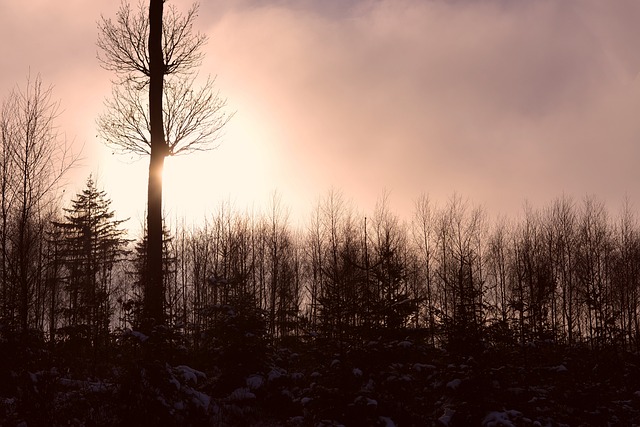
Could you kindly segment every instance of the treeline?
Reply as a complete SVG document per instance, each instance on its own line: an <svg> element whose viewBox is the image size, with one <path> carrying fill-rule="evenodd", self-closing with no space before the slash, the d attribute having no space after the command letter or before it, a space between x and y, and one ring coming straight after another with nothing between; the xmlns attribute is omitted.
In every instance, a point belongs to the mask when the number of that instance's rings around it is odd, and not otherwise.
<svg viewBox="0 0 640 427"><path fill-rule="evenodd" d="M371 216L357 212L334 190L319 201L303 230L293 227L277 195L264 214L246 214L224 205L204 223L191 226L179 225L164 234L165 308L168 328L190 349L204 348L214 338L228 334L229 321L234 318L233 332L274 342L290 339L326 339L344 343L387 337L397 339L418 338L435 346L468 350L489 344L514 345L543 340L570 345L580 343L595 347L615 346L630 351L640 347L639 296L640 236L635 214L627 203L616 217L609 214L603 203L589 196L579 202L563 196L538 211L527 207L516 221L503 218L491 221L485 211L455 195L442 206L434 206L425 195L417 200L411 221L403 221L391 211L387 195L382 197ZM80 350L107 348L116 331L135 331L140 325L146 269L146 239L128 240L121 220L116 220L106 194L89 178L84 189L63 210L54 202L29 212L15 197L2 198L2 263L0 270L0 316L3 336L35 336Z"/></svg>
<svg viewBox="0 0 640 427"><path fill-rule="evenodd" d="M294 338L326 338L338 343L382 337L417 337L435 346L480 348L488 343L514 345L542 339L569 345L580 343L593 347L616 346L629 351L640 349L639 291L640 237L636 215L628 203L614 216L593 196L578 201L564 196L539 209L526 207L517 219L490 219L486 212L457 196L437 207L425 196L418 199L411 219L403 221L391 211L387 194L382 197L373 213L359 213L333 190L320 200L303 228L292 227L286 209L276 195L264 213L242 213L224 204L202 224L190 226L178 224L164 234L164 306L168 327L185 347L197 349L231 331L273 342ZM129 239L108 198L90 176L84 189L63 208L58 196L62 177L73 161L65 142L56 132L57 104L51 101L50 93L37 78L23 89L16 88L3 102L0 118L0 329L4 340L37 338L75 348L96 350L110 346L115 331L136 331L141 323L143 292L148 275L145 238Z"/></svg>
<svg viewBox="0 0 640 427"><path fill-rule="evenodd" d="M263 315L269 339L276 340L292 337L322 337L342 341L373 339L385 334L399 338L416 335L436 346L472 348L490 343L517 344L545 340L571 345L580 343L595 347L614 346L635 351L640 343L638 269L640 265L640 236L635 214L626 203L619 215L612 217L602 203L590 196L579 202L563 196L538 211L527 207L519 219L490 221L485 211L454 195L443 207L434 207L426 196L417 200L412 221L403 223L391 210L386 196L381 199L371 217L353 211L338 192L331 192L319 202L305 230L293 229L277 197L265 215L240 214L225 206L205 224L189 229L182 227L167 243L168 274L166 296L168 318L183 328L196 346L202 331L216 329L216 311L225 306L237 309L258 308Z"/></svg>

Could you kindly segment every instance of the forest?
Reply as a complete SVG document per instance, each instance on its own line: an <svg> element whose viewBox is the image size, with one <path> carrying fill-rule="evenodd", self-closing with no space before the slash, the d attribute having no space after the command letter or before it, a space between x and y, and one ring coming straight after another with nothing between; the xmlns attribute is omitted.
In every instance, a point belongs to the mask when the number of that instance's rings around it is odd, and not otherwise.
<svg viewBox="0 0 640 427"><path fill-rule="evenodd" d="M578 199L562 194L544 206L525 205L517 217L496 216L455 192L446 200L432 201L426 193L416 199L412 214L403 218L393 211L390 193L383 192L372 212L362 212L336 188L321 196L302 225L293 225L286 204L276 192L262 211L244 211L224 202L202 222L170 221L162 216L162 166L166 156L209 149L228 120L210 79L198 90L193 71L201 64L206 37L192 31L197 5L184 14L158 0L133 10L123 2L115 21L103 17L98 24L99 62L115 75L113 97L104 102L107 112L97 120L98 134L106 144L150 158L146 225L139 234L130 235L128 219L120 219L102 185L90 174L82 190L64 202L65 177L79 159L56 127L60 105L38 75L3 97L0 112L0 424L11 426L110 426L114 425L193 426L539 426L640 425L640 221L629 199L614 212L594 195Z"/></svg>
<svg viewBox="0 0 640 427"><path fill-rule="evenodd" d="M485 211L455 194L439 208L426 195L417 200L411 221L402 221L391 210L388 193L383 195L371 215L360 214L336 189L321 198L303 229L290 225L287 210L277 194L263 214L239 212L224 203L205 223L164 230L163 252L165 327L148 334L141 332L140 322L146 266L145 236L131 238L92 177L66 208L54 203L32 203L19 189L47 187L18 172L3 175L2 241L0 351L1 416L7 425L119 425L123 424L234 425L474 425L557 425L581 419L584 426L618 418L621 426L638 418L639 379L636 364L640 339L639 304L640 230L636 216L628 203L614 216L593 196L577 201L562 196L541 209L525 207L520 218L491 220ZM585 400L565 394L569 386Z"/></svg>

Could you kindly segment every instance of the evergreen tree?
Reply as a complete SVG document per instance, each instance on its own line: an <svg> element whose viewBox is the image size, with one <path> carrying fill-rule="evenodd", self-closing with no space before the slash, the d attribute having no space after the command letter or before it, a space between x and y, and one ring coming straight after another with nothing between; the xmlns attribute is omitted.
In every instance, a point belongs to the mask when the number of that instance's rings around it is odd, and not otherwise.
<svg viewBox="0 0 640 427"><path fill-rule="evenodd" d="M123 303L127 318L126 322L135 328L141 327L142 315L141 309L143 304L145 288L149 280L148 234L146 228L142 238L135 244L131 267L128 273L132 278L133 288ZM168 325L172 326L184 319L184 313L177 313L180 309L179 305L176 300L175 282L176 276L176 256L173 249L173 238L167 228L163 226L162 256L163 297L162 302L163 317Z"/></svg>
<svg viewBox="0 0 640 427"><path fill-rule="evenodd" d="M85 189L71 201L71 208L65 209L64 221L54 223L62 232L62 254L64 269L64 278L67 294L67 303L64 311L67 328L62 331L67 338L88 339L95 345L105 342L108 336L110 320L112 310L110 302L113 269L116 264L124 259L127 253L126 246L129 242L125 237L126 231L119 226L126 220L116 220L114 211L110 209L111 200L107 198L105 191L98 190L91 175L87 180Z"/></svg>

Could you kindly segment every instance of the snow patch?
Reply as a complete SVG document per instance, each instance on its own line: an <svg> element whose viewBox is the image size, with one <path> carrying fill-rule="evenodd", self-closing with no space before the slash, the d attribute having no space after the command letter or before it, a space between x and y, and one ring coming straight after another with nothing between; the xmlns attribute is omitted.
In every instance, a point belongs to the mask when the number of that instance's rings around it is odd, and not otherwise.
<svg viewBox="0 0 640 427"><path fill-rule="evenodd" d="M289 422L288 425L295 426L302 426L304 423L304 416L296 416L289 418Z"/></svg>
<svg viewBox="0 0 640 427"><path fill-rule="evenodd" d="M206 374L200 371L185 365L179 365L174 368L174 372L180 375L185 382L192 384L197 384L199 379L206 379Z"/></svg>
<svg viewBox="0 0 640 427"><path fill-rule="evenodd" d="M287 371L281 368L274 368L269 372L268 377L268 381L271 382L276 380L280 378L285 375L286 375Z"/></svg>
<svg viewBox="0 0 640 427"><path fill-rule="evenodd" d="M238 388L231 393L228 398L231 401L241 401L252 400L256 398L256 395L246 388Z"/></svg>
<svg viewBox="0 0 640 427"><path fill-rule="evenodd" d="M259 375L251 375L245 380L247 387L251 390L256 390L260 388L263 385L264 381L263 377Z"/></svg>
<svg viewBox="0 0 640 427"><path fill-rule="evenodd" d="M386 417L380 416L379 419L381 422L380 426L381 425L385 427L396 427L395 423L394 423L390 417Z"/></svg>
<svg viewBox="0 0 640 427"><path fill-rule="evenodd" d="M447 388L454 390L458 388L462 382L462 380L457 378L448 382L446 385Z"/></svg>
<svg viewBox="0 0 640 427"><path fill-rule="evenodd" d="M497 412L498 411L491 412L483 419L482 424L483 427L516 427L515 423L511 422L523 417L519 411L511 410L507 410L509 411Z"/></svg>
<svg viewBox="0 0 640 427"><path fill-rule="evenodd" d="M369 380L366 384L362 386L361 390L364 392L373 392L375 388L375 384L373 380L374 379L369 379Z"/></svg>
<svg viewBox="0 0 640 427"><path fill-rule="evenodd" d="M419 363L415 363L413 366L413 370L418 371L416 372L421 372L425 370L435 370L436 368L436 366L428 364Z"/></svg>
<svg viewBox="0 0 640 427"><path fill-rule="evenodd" d="M138 331L132 330L128 328L124 330L124 336L131 336L135 338L141 343L143 343L148 340L149 337L143 333Z"/></svg>
<svg viewBox="0 0 640 427"><path fill-rule="evenodd" d="M174 385L177 390L180 390L181 386L180 382L173 376L172 375L169 379L169 383L173 385Z"/></svg>
<svg viewBox="0 0 640 427"><path fill-rule="evenodd" d="M106 392L113 388L114 388L113 384L101 382L86 381L78 380L63 378L59 378L57 383L64 387L80 389L88 391L95 393Z"/></svg>
<svg viewBox="0 0 640 427"><path fill-rule="evenodd" d="M452 418L455 413L455 411L449 408L445 408L444 414L437 420L445 426L449 426L450 423Z"/></svg>
<svg viewBox="0 0 640 427"><path fill-rule="evenodd" d="M192 399L192 403L198 407L202 408L206 410L209 407L211 398L207 394L200 392L196 390L191 390Z"/></svg>

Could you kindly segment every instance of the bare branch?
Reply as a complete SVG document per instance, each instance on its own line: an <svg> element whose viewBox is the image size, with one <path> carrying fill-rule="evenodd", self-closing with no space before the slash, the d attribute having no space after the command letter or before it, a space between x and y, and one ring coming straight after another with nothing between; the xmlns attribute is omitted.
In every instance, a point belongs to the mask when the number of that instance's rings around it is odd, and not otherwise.
<svg viewBox="0 0 640 427"><path fill-rule="evenodd" d="M171 78L165 83L164 106L164 126L169 155L185 154L190 152L216 149L215 141L219 138L220 131L233 115L222 112L227 103L214 90L215 79L209 77L200 88L195 88L196 75L191 77ZM149 121L147 87L140 87L132 81L126 81L119 85L114 85L111 98L105 101L107 112L99 116L97 123L99 137L110 147L120 153L134 153L141 156L150 155L150 125Z"/></svg>
<svg viewBox="0 0 640 427"><path fill-rule="evenodd" d="M232 116L223 112L226 103L214 89L214 79L208 78L202 87L195 88L196 70L204 58L201 49L207 40L206 36L193 31L193 24L198 12L198 5L194 4L186 14L182 14L172 5L165 9L162 30L162 43L164 67L163 124L168 155L174 155L214 149L221 129ZM120 153L134 153L141 156L151 154L149 104L149 54L147 40L149 36L149 19L144 5L141 1L134 11L129 4L123 2L117 12L115 23L103 16L98 24L99 36L97 44L100 50L98 57L103 68L115 72L118 78L114 85L111 98L105 101L106 112L97 118L98 136L110 147Z"/></svg>
<svg viewBox="0 0 640 427"><path fill-rule="evenodd" d="M133 81L126 81L119 85L114 85L112 92L112 97L105 101L107 112L99 116L97 120L98 136L110 147L119 152L124 153L132 152L138 155L148 155L150 151L150 138L148 118L148 103L144 98L145 90L138 90Z"/></svg>
<svg viewBox="0 0 640 427"><path fill-rule="evenodd" d="M16 87L3 107L2 133L3 139L3 167L10 164L15 176L10 185L13 200L19 200L25 216L38 206L42 206L45 200L61 182L66 173L77 163L80 155L74 154L66 140L59 135L55 122L59 114L59 102L51 100L52 87L43 87L40 75L32 81L29 77L24 89Z"/></svg>
<svg viewBox="0 0 640 427"><path fill-rule="evenodd" d="M132 10L131 5L123 1L116 15L115 22L102 16L98 23L99 34L97 44L99 51L97 56L103 68L116 74L122 80L134 80L138 83L145 82L149 76L149 55L147 42L149 29L149 23L146 9L143 3L139 2L136 9ZM184 16L172 5L168 7L163 20L163 57L165 70L164 75L181 74L189 74L201 64L203 56L201 49L208 39L205 35L193 32L193 23L197 16L198 5L194 4Z"/></svg>
<svg viewBox="0 0 640 427"><path fill-rule="evenodd" d="M189 152L210 150L216 148L214 142L218 139L220 131L233 115L224 114L223 109L226 105L226 100L219 97L219 93L214 91L214 85L215 79L209 78L201 88L194 89L195 77L187 79L171 79L166 84L166 88L164 108L165 112L165 133L170 155L184 154Z"/></svg>
<svg viewBox="0 0 640 427"><path fill-rule="evenodd" d="M116 23L102 16L98 24L99 35L97 42L99 49L98 58L103 68L116 73L120 77L141 79L149 76L149 58L146 43L148 35L148 18L145 13L143 4L139 2L137 13L132 13L131 6L127 3L122 2L116 16Z"/></svg>
<svg viewBox="0 0 640 427"><path fill-rule="evenodd" d="M176 9L173 5L169 6L163 27L163 43L164 61L167 75L176 74L189 74L194 69L200 66L203 56L201 49L207 40L206 36L200 33L193 33L193 23L197 15L199 6L195 3L184 16L178 13Z"/></svg>

